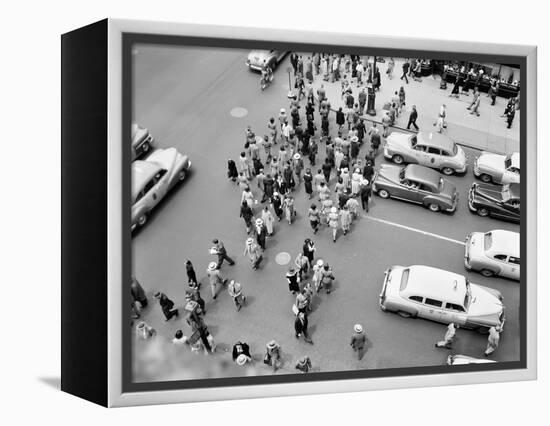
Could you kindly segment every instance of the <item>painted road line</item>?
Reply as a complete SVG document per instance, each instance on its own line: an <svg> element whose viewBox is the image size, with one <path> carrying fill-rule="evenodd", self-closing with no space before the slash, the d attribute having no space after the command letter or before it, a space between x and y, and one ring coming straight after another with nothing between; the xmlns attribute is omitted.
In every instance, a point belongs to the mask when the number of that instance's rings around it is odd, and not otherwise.
<svg viewBox="0 0 550 426"><path fill-rule="evenodd" d="M436 234L425 231L397 223L374 217L365 215L362 215L362 217L376 222L385 224L391 226L397 227L403 229L439 239L460 245L464 246L466 242L457 240L451 238Z"/></svg>

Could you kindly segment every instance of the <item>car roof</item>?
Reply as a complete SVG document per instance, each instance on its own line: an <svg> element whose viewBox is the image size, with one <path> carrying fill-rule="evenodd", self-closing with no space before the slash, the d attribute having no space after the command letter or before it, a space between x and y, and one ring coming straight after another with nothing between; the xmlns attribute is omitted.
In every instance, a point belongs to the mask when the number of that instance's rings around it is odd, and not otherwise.
<svg viewBox="0 0 550 426"><path fill-rule="evenodd" d="M415 295L432 298L441 301L448 302L459 305L463 305L466 292L466 280L464 276L459 274L423 265L413 265L409 267L409 275L407 284L401 294L407 297Z"/></svg>
<svg viewBox="0 0 550 426"><path fill-rule="evenodd" d="M432 187L439 188L439 180L441 179L441 175L436 171L432 169L428 168L424 166L414 164L410 164L405 167L405 179L410 179L420 183L428 185Z"/></svg>
<svg viewBox="0 0 550 426"><path fill-rule="evenodd" d="M511 231L505 230L492 230L491 233L492 241L490 251L510 255L514 257L520 257L520 237L519 233Z"/></svg>
<svg viewBox="0 0 550 426"><path fill-rule="evenodd" d="M137 160L132 163L132 199L136 199L135 198L143 188L148 181L160 170L160 166L152 162Z"/></svg>
<svg viewBox="0 0 550 426"><path fill-rule="evenodd" d="M451 138L447 136L437 132L422 132L422 131L417 134L417 140L419 144L440 148L453 153L454 147L454 143Z"/></svg>

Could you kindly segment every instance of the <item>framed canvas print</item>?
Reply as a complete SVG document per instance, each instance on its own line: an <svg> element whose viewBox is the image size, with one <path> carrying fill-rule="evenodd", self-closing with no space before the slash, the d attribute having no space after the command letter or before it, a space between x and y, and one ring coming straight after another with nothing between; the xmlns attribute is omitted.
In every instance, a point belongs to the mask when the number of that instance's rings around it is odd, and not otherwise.
<svg viewBox="0 0 550 426"><path fill-rule="evenodd" d="M115 406L535 379L536 373L536 47L150 22L104 20L62 35L62 390L106 406Z"/></svg>

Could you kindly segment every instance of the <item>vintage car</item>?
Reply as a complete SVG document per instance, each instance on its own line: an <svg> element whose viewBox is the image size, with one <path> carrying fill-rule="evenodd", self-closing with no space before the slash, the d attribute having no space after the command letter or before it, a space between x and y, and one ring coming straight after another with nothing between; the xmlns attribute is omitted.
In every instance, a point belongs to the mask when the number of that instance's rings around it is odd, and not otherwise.
<svg viewBox="0 0 550 426"><path fill-rule="evenodd" d="M481 358L474 358L469 356L457 354L447 356L447 365L461 365L476 364L491 363L495 363L496 361L485 358L479 359Z"/></svg>
<svg viewBox="0 0 550 426"><path fill-rule="evenodd" d="M495 275L504 277L516 280L520 280L520 238L519 233L505 230L494 230L486 233L478 232L473 232L467 236L465 246L465 255L464 259L465 267L469 270L479 271L483 275L489 277Z"/></svg>
<svg viewBox="0 0 550 426"><path fill-rule="evenodd" d="M486 183L504 184L520 182L520 153L514 153L508 156L488 152L482 152L480 156L474 161L474 175Z"/></svg>
<svg viewBox="0 0 550 426"><path fill-rule="evenodd" d="M421 132L414 134L408 134L397 132L392 132L386 139L386 145L384 148L384 157L392 161L397 164L409 163L418 164L439 170L446 175L451 175L455 173L464 173L467 168L467 159L463 149L456 144L448 136L435 132Z"/></svg>
<svg viewBox="0 0 550 426"><path fill-rule="evenodd" d="M137 160L132 163L132 203L131 224L132 230L143 226L147 221L148 217L153 209L174 186L185 179L191 167L191 162L186 155L183 155L173 148L155 150L145 161L141 160Z"/></svg>
<svg viewBox="0 0 550 426"><path fill-rule="evenodd" d="M287 51L271 50L254 50L249 53L246 64L251 70L261 71L264 65L267 64L273 71L284 57L288 53Z"/></svg>
<svg viewBox="0 0 550 426"><path fill-rule="evenodd" d="M487 332L490 327L503 327L505 320L501 294L497 290L471 283L462 275L432 267L420 265L413 265L408 267L400 266L393 266L385 271L385 276L379 302L380 307L383 311L394 312L404 317L416 318L418 317L446 324L454 323L462 327Z"/></svg>
<svg viewBox="0 0 550 426"><path fill-rule="evenodd" d="M514 183L501 186L473 183L470 189L468 202L470 210L484 217L489 216L519 223L520 221L520 184Z"/></svg>
<svg viewBox="0 0 550 426"><path fill-rule="evenodd" d="M413 164L403 167L388 165L382 165L380 169L376 171L373 178L372 187L373 192L383 198L394 198L416 203L426 206L433 212L443 211L452 212L456 209L458 201L458 193L455 186L434 170Z"/></svg>
<svg viewBox="0 0 550 426"><path fill-rule="evenodd" d="M133 123L131 132L132 140L132 150L131 155L133 160L141 157L148 153L152 149L154 142L154 138L150 133L148 129L140 127L137 123Z"/></svg>

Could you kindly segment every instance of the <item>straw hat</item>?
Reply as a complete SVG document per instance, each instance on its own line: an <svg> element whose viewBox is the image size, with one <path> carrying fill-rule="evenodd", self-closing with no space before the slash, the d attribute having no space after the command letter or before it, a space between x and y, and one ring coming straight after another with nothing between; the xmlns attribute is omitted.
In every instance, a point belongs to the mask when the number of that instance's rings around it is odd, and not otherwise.
<svg viewBox="0 0 550 426"><path fill-rule="evenodd" d="M286 112L285 108L281 108L280 111L282 113L286 113Z"/></svg>
<svg viewBox="0 0 550 426"><path fill-rule="evenodd" d="M261 218L257 218L255 222L257 226L258 225L259 226L263 224L263 220Z"/></svg>
<svg viewBox="0 0 550 426"><path fill-rule="evenodd" d="M208 266L208 270L212 271L216 269L217 267L217 263L215 262L210 262Z"/></svg>
<svg viewBox="0 0 550 426"><path fill-rule="evenodd" d="M247 237L246 244L248 244L249 245L253 243L254 241L255 240L251 237L249 237L248 239Z"/></svg>
<svg viewBox="0 0 550 426"><path fill-rule="evenodd" d="M359 324L355 324L354 327L354 331L357 333L361 333L363 331L363 327Z"/></svg>
<svg viewBox="0 0 550 426"><path fill-rule="evenodd" d="M237 357L236 362L237 364L241 366L243 366L247 361L248 360L246 355L242 354L241 354Z"/></svg>
<svg viewBox="0 0 550 426"><path fill-rule="evenodd" d="M276 347L277 345L276 341L274 340L270 340L272 341L268 342L266 346L271 349Z"/></svg>
<svg viewBox="0 0 550 426"><path fill-rule="evenodd" d="M295 153L293 157L295 160L299 160L301 157L302 156L298 153Z"/></svg>
<svg viewBox="0 0 550 426"><path fill-rule="evenodd" d="M323 266L324 262L322 259L318 259L316 265L319 267Z"/></svg>

